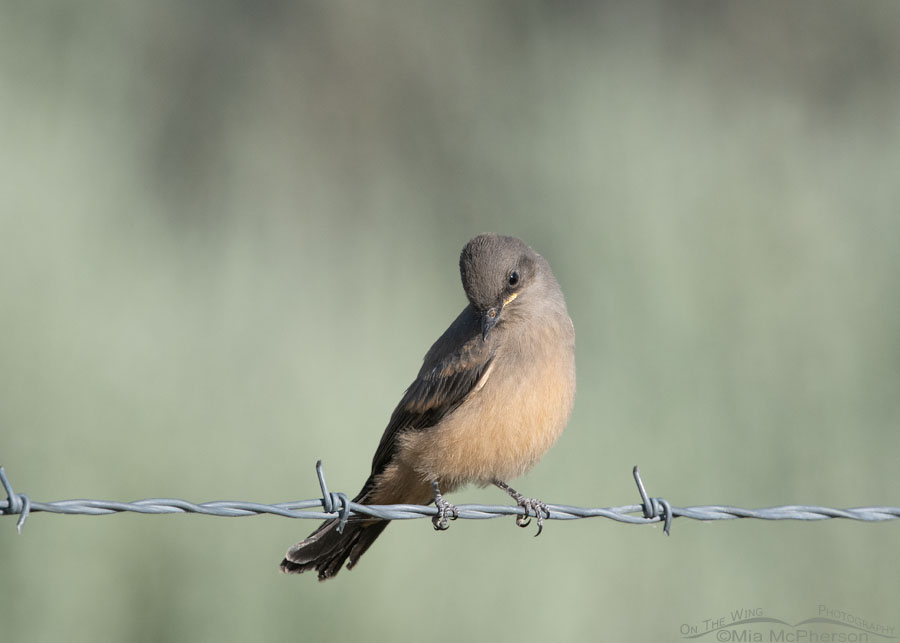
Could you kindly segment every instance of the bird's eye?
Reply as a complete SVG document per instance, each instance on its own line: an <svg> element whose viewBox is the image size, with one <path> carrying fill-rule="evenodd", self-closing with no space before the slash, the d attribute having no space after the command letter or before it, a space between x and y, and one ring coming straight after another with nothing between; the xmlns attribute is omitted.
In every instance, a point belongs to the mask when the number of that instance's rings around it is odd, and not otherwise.
<svg viewBox="0 0 900 643"><path fill-rule="evenodd" d="M516 286L519 281L519 272L515 270L510 273L508 278L508 282L510 286Z"/></svg>

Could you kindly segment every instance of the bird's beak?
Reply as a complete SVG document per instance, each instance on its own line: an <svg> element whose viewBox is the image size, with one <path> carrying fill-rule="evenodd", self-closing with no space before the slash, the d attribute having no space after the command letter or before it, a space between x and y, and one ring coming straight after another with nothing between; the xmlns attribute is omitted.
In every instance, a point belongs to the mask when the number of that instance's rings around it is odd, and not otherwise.
<svg viewBox="0 0 900 643"><path fill-rule="evenodd" d="M483 341L486 341L488 335L491 330L499 320L501 307L497 306L489 309L483 313L481 326L482 328L482 333Z"/></svg>
<svg viewBox="0 0 900 643"><path fill-rule="evenodd" d="M514 300L518 295L518 293L512 293L499 305L491 308L484 312L482 319L482 333L483 341L486 341L488 334L500 319L500 315L504 307Z"/></svg>

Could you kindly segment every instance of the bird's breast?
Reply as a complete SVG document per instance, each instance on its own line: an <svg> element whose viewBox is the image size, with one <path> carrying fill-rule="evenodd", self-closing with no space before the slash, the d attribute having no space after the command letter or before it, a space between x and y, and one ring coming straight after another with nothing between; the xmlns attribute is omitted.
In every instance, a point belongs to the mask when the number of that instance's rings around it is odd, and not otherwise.
<svg viewBox="0 0 900 643"><path fill-rule="evenodd" d="M407 467L414 469L423 480L438 480L443 491L471 482L484 485L496 480L510 480L529 470L557 439L567 423L572 407L575 389L574 357L571 343L566 336L541 337L539 342L511 342L495 356L490 369L460 406L434 427L402 435L403 443L398 453Z"/></svg>

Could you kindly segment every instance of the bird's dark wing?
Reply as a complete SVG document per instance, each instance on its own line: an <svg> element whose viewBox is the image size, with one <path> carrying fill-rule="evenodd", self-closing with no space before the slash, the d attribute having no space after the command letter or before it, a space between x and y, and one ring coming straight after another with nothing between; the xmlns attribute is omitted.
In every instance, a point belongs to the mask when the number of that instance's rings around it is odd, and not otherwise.
<svg viewBox="0 0 900 643"><path fill-rule="evenodd" d="M416 379L407 390L392 415L373 459L372 472L373 477L382 471L392 460L398 435L411 430L424 430L434 426L444 417L458 407L474 388L490 366L494 356L493 343L482 339L480 331L480 321L471 307L467 307L431 348L425 358L423 366Z"/></svg>

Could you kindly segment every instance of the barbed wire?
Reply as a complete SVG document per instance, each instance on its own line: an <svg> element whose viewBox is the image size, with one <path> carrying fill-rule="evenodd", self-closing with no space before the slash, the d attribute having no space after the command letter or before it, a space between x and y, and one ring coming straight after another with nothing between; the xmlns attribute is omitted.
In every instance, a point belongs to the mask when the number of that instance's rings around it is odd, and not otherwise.
<svg viewBox="0 0 900 643"><path fill-rule="evenodd" d="M7 501L0 501L0 515L19 515L16 525L19 534L30 513L45 512L62 514L101 515L124 512L148 514L192 513L228 517L238 517L268 514L300 519L323 519L340 518L342 525L353 516L363 516L389 520L402 520L432 517L438 513L434 506L400 504L388 505L365 505L350 501L345 493L328 491L321 461L317 461L316 470L322 494L322 498L273 504L233 501L194 503L178 499L154 498L128 502L83 499L48 502L33 502L27 495L14 492L3 467L0 467L0 482L7 495ZM599 517L630 524L663 523L664 533L669 534L673 517L705 521L746 518L768 520L792 520L813 521L839 518L870 522L878 522L900 519L900 507L880 506L840 509L809 505L790 505L756 509L748 509L725 505L674 507L664 498L648 497L637 465L632 472L641 498L641 504L602 508L589 508L548 503L549 519L566 520ZM463 504L456 506L459 519L488 519L511 515L528 516L528 512L520 506Z"/></svg>

